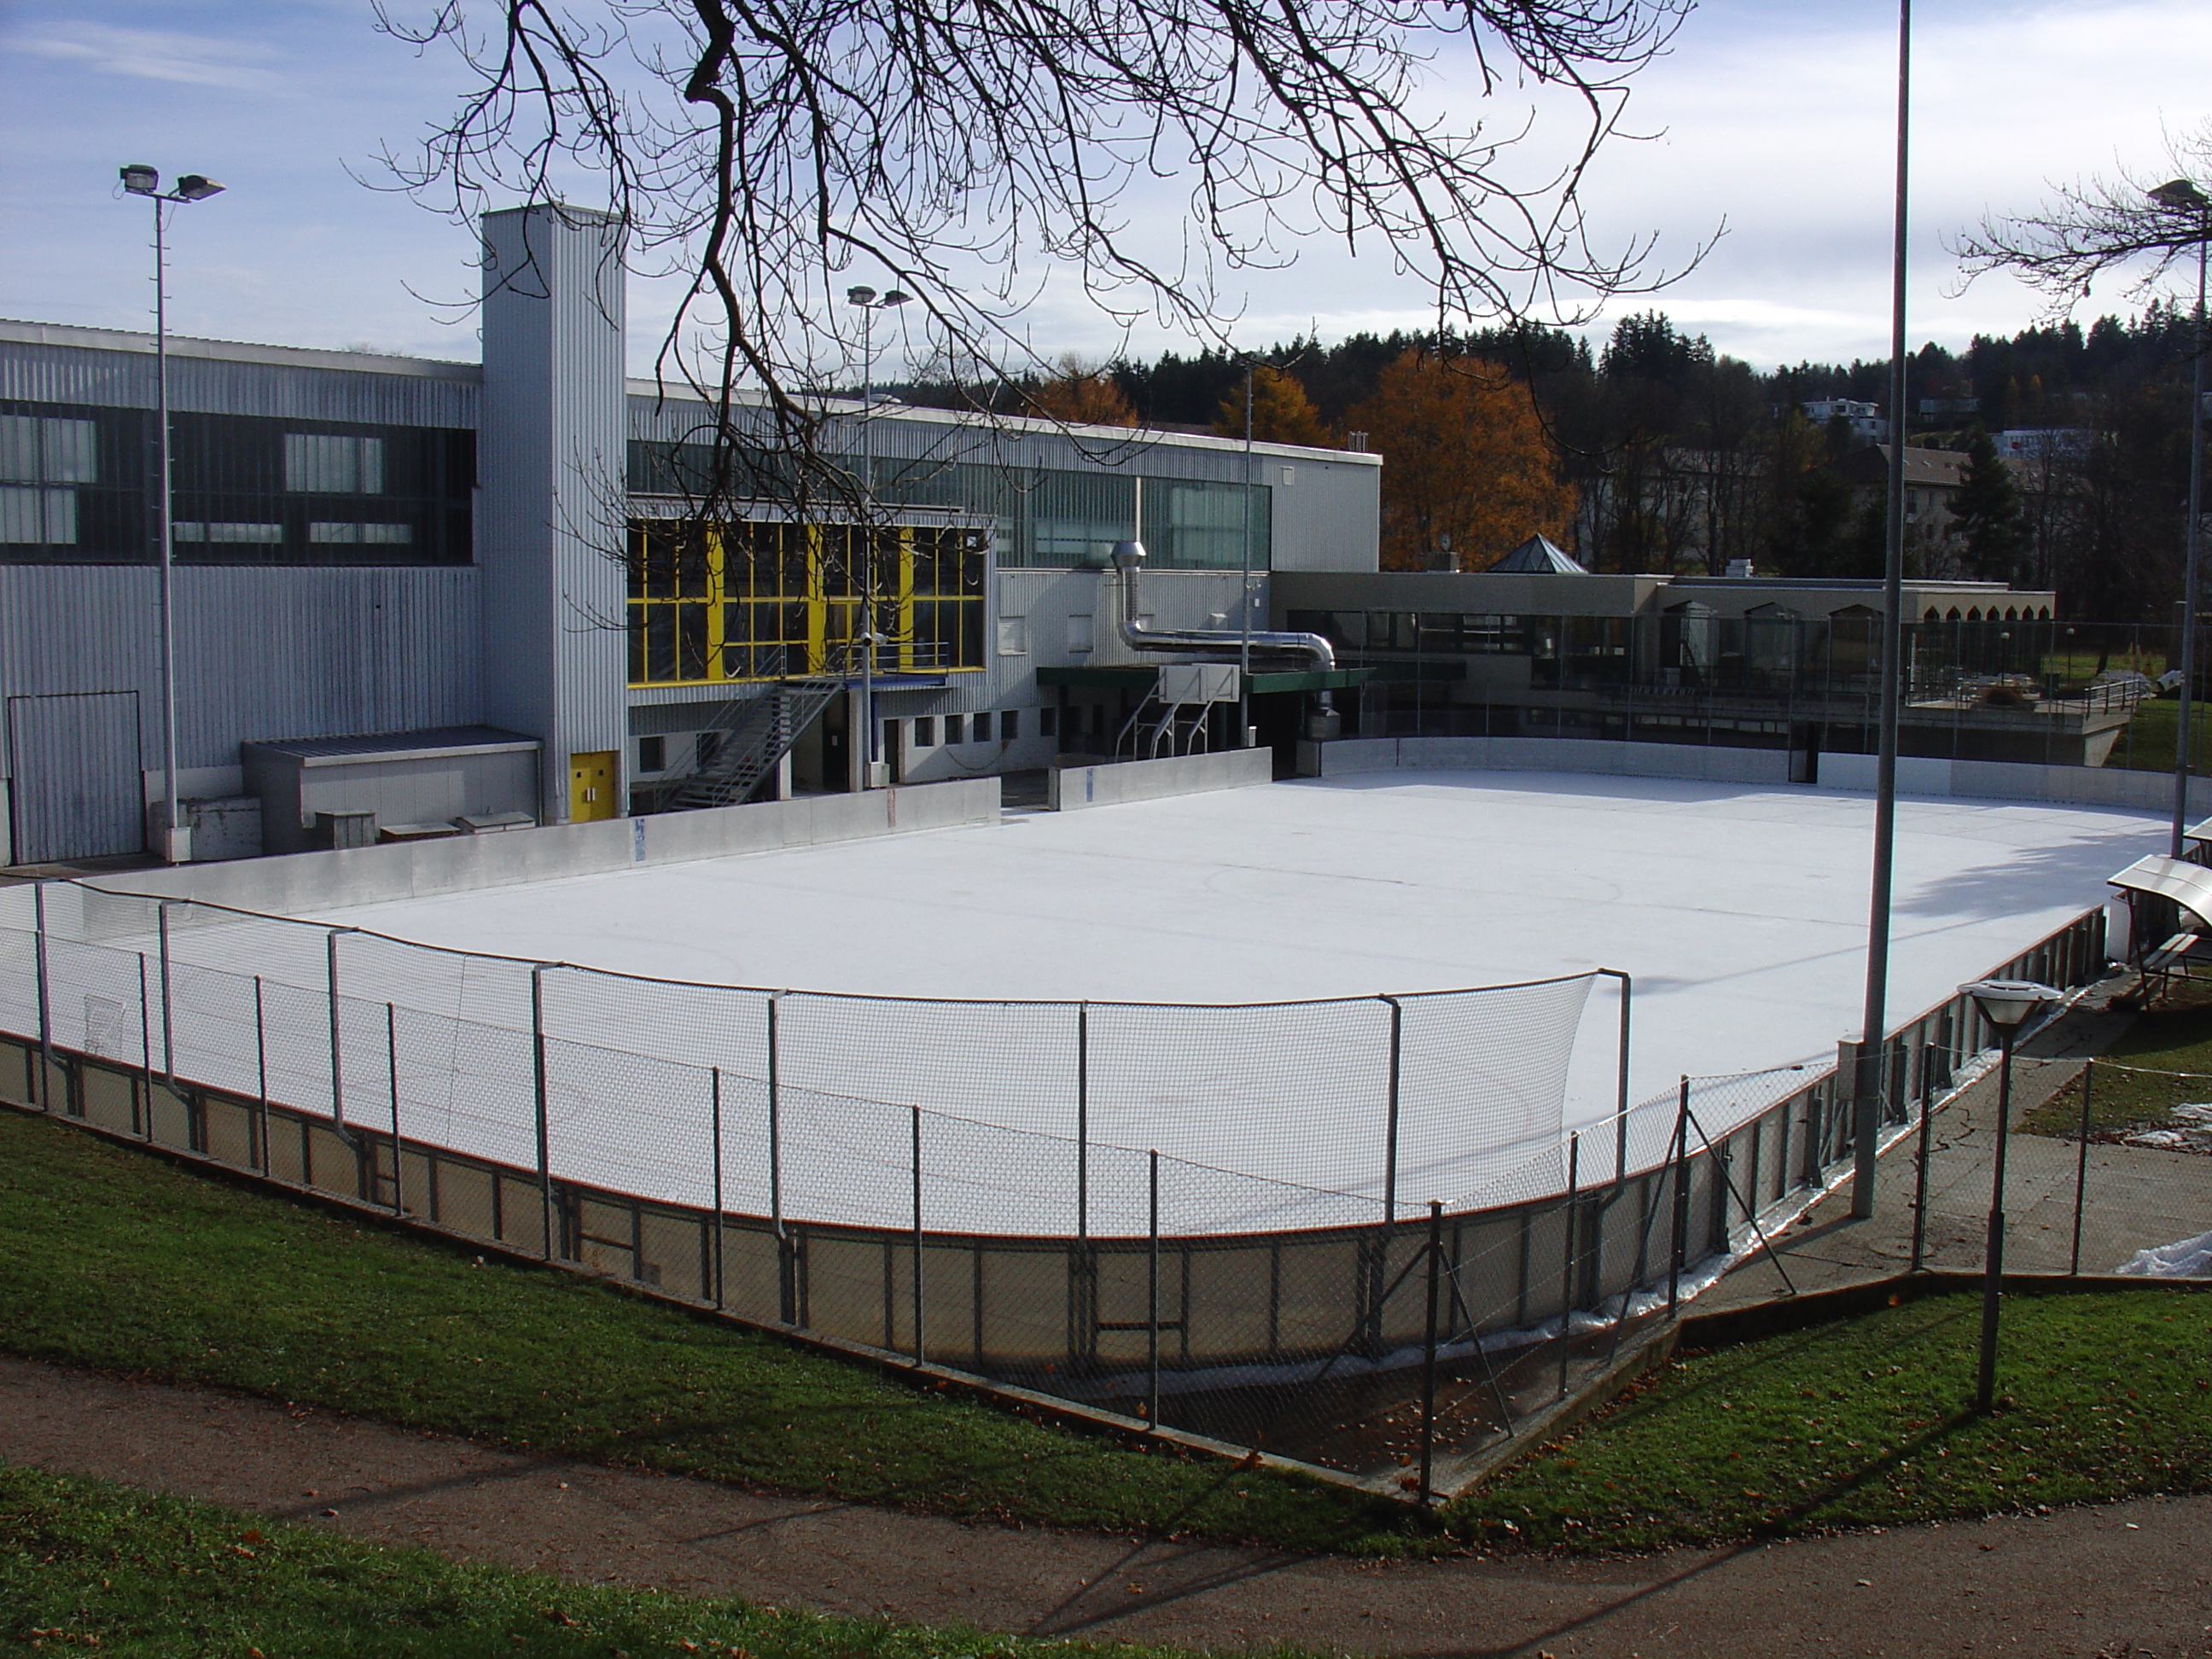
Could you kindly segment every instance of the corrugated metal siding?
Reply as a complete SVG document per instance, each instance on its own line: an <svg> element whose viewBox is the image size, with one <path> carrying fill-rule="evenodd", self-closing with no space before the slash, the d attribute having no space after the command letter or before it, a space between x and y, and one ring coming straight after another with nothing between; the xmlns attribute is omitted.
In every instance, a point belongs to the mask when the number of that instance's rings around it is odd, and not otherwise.
<svg viewBox="0 0 2212 1659"><path fill-rule="evenodd" d="M485 416L479 447L478 558L485 576L486 718L544 741L547 818L566 818L568 755L612 750L626 783L624 579L616 556L622 550L627 445L623 371L623 307L616 228L532 210L488 215L483 223L490 260L483 313Z"/></svg>
<svg viewBox="0 0 2212 1659"><path fill-rule="evenodd" d="M307 420L470 428L477 425L479 388L470 382L446 378L252 362L197 356L172 351L169 365L172 408L183 411L270 416ZM152 349L116 350L9 342L0 344L0 398L39 402L149 408L157 403Z"/></svg>
<svg viewBox="0 0 2212 1659"><path fill-rule="evenodd" d="M478 572L467 568L184 568L176 571L179 767L235 766L241 740L345 734L472 723L482 718ZM0 567L0 696L130 690L140 693L143 750L151 765L160 763L157 574L150 567Z"/></svg>
<svg viewBox="0 0 2212 1659"><path fill-rule="evenodd" d="M120 854L142 851L144 842L138 698L128 691L11 696L6 700L6 749L12 778L21 786L10 791L12 859L24 863Z"/></svg>
<svg viewBox="0 0 2212 1659"><path fill-rule="evenodd" d="M1256 481L1272 485L1273 567L1277 569L1374 571L1379 568L1379 493L1381 468L1370 463L1303 459L1293 463L1271 457L1257 468ZM1287 486L1281 483L1281 469L1293 465L1296 481Z"/></svg>

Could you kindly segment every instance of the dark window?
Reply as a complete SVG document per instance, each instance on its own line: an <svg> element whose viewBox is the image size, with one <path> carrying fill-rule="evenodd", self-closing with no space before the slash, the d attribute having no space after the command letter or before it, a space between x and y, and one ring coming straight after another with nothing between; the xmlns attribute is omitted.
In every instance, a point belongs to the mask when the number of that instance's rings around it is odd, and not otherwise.
<svg viewBox="0 0 2212 1659"><path fill-rule="evenodd" d="M696 741L696 763L698 769L704 771L712 766L719 752L723 734L719 731L710 730L697 732Z"/></svg>
<svg viewBox="0 0 2212 1659"><path fill-rule="evenodd" d="M1000 736L1002 741L1012 742L1018 740L1019 736L1019 713L1015 710L1007 710L1001 714Z"/></svg>
<svg viewBox="0 0 2212 1659"><path fill-rule="evenodd" d="M961 714L955 714L945 716L945 743L949 745L957 745L963 742L963 718Z"/></svg>
<svg viewBox="0 0 2212 1659"><path fill-rule="evenodd" d="M656 773L666 770L666 738L663 736L651 736L640 738L637 744L637 766L641 772Z"/></svg>
<svg viewBox="0 0 2212 1659"><path fill-rule="evenodd" d="M1057 727L1057 710L1055 707L1048 706L1039 709L1039 734L1048 738L1056 736Z"/></svg>
<svg viewBox="0 0 2212 1659"><path fill-rule="evenodd" d="M936 722L934 717L917 717L915 721L915 743L917 747L934 746L936 740Z"/></svg>

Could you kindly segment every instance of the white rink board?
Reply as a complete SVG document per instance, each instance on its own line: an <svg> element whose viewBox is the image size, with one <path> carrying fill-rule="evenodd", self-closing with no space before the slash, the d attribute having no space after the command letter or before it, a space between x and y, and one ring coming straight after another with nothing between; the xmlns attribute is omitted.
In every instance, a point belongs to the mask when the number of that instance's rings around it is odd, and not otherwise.
<svg viewBox="0 0 2212 1659"><path fill-rule="evenodd" d="M669 978L893 996L1242 1002L1496 984L1608 966L1635 976L1632 1099L1663 1093L1675 1079L1827 1058L1856 1026L1863 992L1872 800L1817 789L1559 775L1424 772L1307 781L914 835L331 911L323 919L445 946ZM1910 799L1899 805L1891 1023L1914 1014L2107 896L2104 877L2163 842L2157 818L2118 809ZM1569 1098L1571 1126L1611 1110L1614 1005L1601 989L1584 1018ZM1370 1191L1369 1168L1270 1170L1261 1147L1225 1144L1204 1162ZM1143 1123L1122 1122L1112 1138L1142 1146Z"/></svg>

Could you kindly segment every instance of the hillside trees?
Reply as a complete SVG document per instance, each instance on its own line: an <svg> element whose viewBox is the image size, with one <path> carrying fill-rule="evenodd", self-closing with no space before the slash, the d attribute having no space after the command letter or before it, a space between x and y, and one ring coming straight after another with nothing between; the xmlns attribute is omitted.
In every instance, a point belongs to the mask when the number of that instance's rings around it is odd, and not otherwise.
<svg viewBox="0 0 2212 1659"><path fill-rule="evenodd" d="M1298 380L1286 371L1265 363L1254 366L1251 375L1251 435L1255 441L1316 447L1327 446L1332 441L1318 410ZM1246 434L1246 386L1241 377L1220 400L1213 422L1213 431L1219 435L1241 438Z"/></svg>

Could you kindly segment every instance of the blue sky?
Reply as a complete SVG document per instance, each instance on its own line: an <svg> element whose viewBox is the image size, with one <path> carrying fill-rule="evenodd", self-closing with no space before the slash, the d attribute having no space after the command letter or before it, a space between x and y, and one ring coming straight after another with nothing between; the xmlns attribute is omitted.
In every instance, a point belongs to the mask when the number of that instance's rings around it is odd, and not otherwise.
<svg viewBox="0 0 2212 1659"><path fill-rule="evenodd" d="M375 33L368 0L212 0L201 5L107 0L0 0L0 137L10 162L0 184L0 316L95 325L145 327L150 306L146 209L113 198L115 167L128 160L220 178L230 192L180 213L173 243L173 321L186 332L314 346L359 344L435 356L474 356L470 235L402 197L367 188L382 145L402 149L465 84L455 64ZM1654 302L1725 349L1763 364L1886 352L1894 6L1711 1L1692 15L1668 57L1639 82L1629 124L1659 136L1608 151L1587 193L1600 237L1658 232L1662 258L1680 256L1724 222L1729 231L1702 267ZM2031 206L2048 179L2127 164L2156 172L2165 132L2192 131L2208 114L2212 9L2174 0L2019 4L1925 0L1917 8L1912 337L1953 343L2034 320L2042 303L2006 281L1986 279L1962 293L1942 239L1984 211ZM1379 258L1348 259L1334 246L1312 246L1289 270L1253 274L1240 300L1239 337L1260 343L1315 327L1325 336L1426 321L1421 296ZM1085 309L1069 285L1048 286L1026 319L1039 349L1103 356L1123 343L1115 324ZM642 283L632 290L634 362L648 358L662 297ZM1443 107L1475 107L1448 64L1433 94ZM1147 353L1177 339L1145 332L1129 343Z"/></svg>

